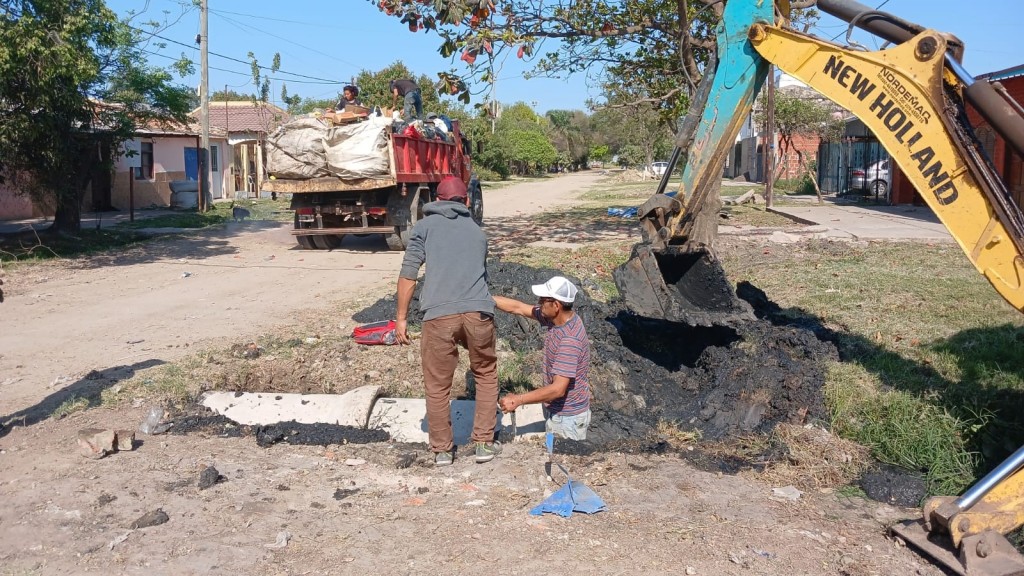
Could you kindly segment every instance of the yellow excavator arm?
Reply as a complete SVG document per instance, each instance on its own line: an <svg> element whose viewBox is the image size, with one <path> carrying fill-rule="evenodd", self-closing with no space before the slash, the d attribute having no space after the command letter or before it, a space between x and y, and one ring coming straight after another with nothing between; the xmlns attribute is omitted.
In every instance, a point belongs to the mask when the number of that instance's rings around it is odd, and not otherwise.
<svg viewBox="0 0 1024 576"><path fill-rule="evenodd" d="M907 42L886 50L871 52L846 49L788 29L769 25L756 25L750 28L750 40L757 51L768 61L845 108L867 125L976 267L1014 308L1024 311L1024 241L1024 224L1001 179L991 168L964 123L965 115L960 93L964 87L959 77L947 69L947 36L928 29Z"/></svg>

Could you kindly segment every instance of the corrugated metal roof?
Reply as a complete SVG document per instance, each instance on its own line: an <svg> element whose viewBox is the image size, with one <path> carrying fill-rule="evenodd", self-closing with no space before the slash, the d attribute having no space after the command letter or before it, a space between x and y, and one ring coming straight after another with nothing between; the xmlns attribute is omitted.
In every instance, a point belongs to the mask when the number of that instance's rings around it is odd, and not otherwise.
<svg viewBox="0 0 1024 576"><path fill-rule="evenodd" d="M1002 70L988 73L982 75L979 77L992 81L997 81L1019 76L1024 75L1024 64L1019 65Z"/></svg>
<svg viewBox="0 0 1024 576"><path fill-rule="evenodd" d="M290 119L288 113L278 107L268 103L247 101L230 101L226 102L211 102L209 106L209 120L211 128L215 127L227 133L244 132L257 132L268 133L282 123ZM198 120L200 110L196 109L190 114Z"/></svg>

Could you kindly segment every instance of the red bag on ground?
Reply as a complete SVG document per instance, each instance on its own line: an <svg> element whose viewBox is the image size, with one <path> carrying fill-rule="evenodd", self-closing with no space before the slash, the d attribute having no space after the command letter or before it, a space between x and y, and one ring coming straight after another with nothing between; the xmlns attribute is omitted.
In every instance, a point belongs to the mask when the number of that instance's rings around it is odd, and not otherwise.
<svg viewBox="0 0 1024 576"><path fill-rule="evenodd" d="M398 343L395 334L396 323L392 320L389 320L357 326L353 329L352 336L356 343L367 345L393 345Z"/></svg>

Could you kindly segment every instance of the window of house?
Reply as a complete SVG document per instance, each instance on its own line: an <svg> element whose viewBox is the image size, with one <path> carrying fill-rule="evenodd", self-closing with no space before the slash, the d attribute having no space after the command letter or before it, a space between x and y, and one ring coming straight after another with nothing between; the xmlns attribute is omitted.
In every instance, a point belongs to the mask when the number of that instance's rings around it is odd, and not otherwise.
<svg viewBox="0 0 1024 576"><path fill-rule="evenodd" d="M154 177L154 167L153 142L142 142L140 145L140 159L141 167L134 167L135 177L136 180L152 180Z"/></svg>
<svg viewBox="0 0 1024 576"><path fill-rule="evenodd" d="M211 172L219 172L219 153L218 146L212 144L210 148L211 164Z"/></svg>

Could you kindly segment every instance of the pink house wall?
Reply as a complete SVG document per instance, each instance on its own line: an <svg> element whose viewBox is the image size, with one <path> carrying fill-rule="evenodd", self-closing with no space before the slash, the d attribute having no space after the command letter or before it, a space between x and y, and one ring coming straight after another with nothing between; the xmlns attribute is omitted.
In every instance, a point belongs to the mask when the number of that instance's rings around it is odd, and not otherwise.
<svg viewBox="0 0 1024 576"><path fill-rule="evenodd" d="M154 173L152 180L134 180L134 204L137 209L153 205L169 207L171 196L170 182L178 180L186 180L184 152L186 148L196 147L196 137L153 137L140 140L153 143ZM127 159L121 158L116 162L112 195L112 205L121 210L129 209L130 171ZM211 140L211 145L217 145L219 170L213 177L220 179L223 187L227 185L225 150L228 146L225 140Z"/></svg>
<svg viewBox="0 0 1024 576"><path fill-rule="evenodd" d="M40 215L33 207L32 203L27 196L15 194L15 191L0 184L0 220L16 220L33 218Z"/></svg>

